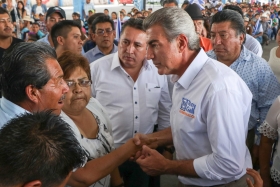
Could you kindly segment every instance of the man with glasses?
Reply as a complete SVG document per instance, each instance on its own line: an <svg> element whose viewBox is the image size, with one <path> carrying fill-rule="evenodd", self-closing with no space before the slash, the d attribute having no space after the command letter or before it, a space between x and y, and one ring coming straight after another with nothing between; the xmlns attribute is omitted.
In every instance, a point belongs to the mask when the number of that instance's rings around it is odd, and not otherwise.
<svg viewBox="0 0 280 187"><path fill-rule="evenodd" d="M117 149L138 132L146 134L158 130L162 130L170 126L169 118L169 114L171 106L171 100L168 88L167 79L165 75L161 76L158 74L157 69L152 63L146 59L146 34L142 27L143 20L132 18L125 22L122 28L118 49L118 52L106 56L90 64L92 80L92 94L105 108L109 115L112 125L114 141L114 145ZM148 187L150 177L142 171L138 165L134 162L127 161L119 167L120 173L123 178L126 187ZM171 152L171 158L174 150L167 147L165 153ZM157 186L152 184L151 186Z"/></svg>
<svg viewBox="0 0 280 187"><path fill-rule="evenodd" d="M63 9L57 6L53 7L50 7L47 12L46 15L46 24L47 30L49 33L43 38L37 41L42 42L44 42L54 47L54 45L50 35L51 30L55 23L59 22L66 19L65 11Z"/></svg>
<svg viewBox="0 0 280 187"><path fill-rule="evenodd" d="M56 51L58 57L65 51L70 51L73 53L81 54L82 50L82 47L83 43L81 39L81 27L79 23L75 21L71 20L64 20L62 21L57 23L53 26L50 34L53 42L54 47Z"/></svg>
<svg viewBox="0 0 280 187"><path fill-rule="evenodd" d="M96 46L92 49L87 52L86 52L84 56L88 59L89 63L91 63L98 59L107 55L110 54L117 52L118 48L114 43L114 39L116 35L114 27L114 23L112 19L108 16L104 15L95 18L91 26L91 31L92 31L91 35L92 39L96 42Z"/></svg>

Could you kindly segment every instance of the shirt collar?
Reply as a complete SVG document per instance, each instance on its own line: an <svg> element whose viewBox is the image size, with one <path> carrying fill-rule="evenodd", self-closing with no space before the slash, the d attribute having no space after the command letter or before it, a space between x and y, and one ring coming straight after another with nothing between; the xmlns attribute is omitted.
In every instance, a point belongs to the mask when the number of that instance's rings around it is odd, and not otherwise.
<svg viewBox="0 0 280 187"><path fill-rule="evenodd" d="M1 100L1 107L5 113L9 115L12 118L14 118L16 115L26 113L26 112L29 113L28 111L18 105L17 105L12 102L8 100L4 97L2 97Z"/></svg>
<svg viewBox="0 0 280 187"><path fill-rule="evenodd" d="M99 55L97 54L101 54L105 56L102 51L100 51L99 47L96 45L93 50L93 54L92 52L93 56ZM113 48L111 52L110 53L110 54L115 53L118 49L116 45L114 44L113 43Z"/></svg>
<svg viewBox="0 0 280 187"><path fill-rule="evenodd" d="M242 48L239 56L230 66L232 66L235 62L239 62L244 60L246 61L250 60L251 56L249 53L247 48L243 45L242 44ZM217 60L217 57L214 51L212 50L208 52L207 51L208 56L213 59Z"/></svg>
<svg viewBox="0 0 280 187"><path fill-rule="evenodd" d="M206 62L209 57L208 57L203 49L200 49L200 50L196 57L195 58L188 67L185 71L183 75L180 78L176 75L172 75L171 80L174 84L175 83L177 79L177 82L185 89L187 89L190 85L193 80L202 68Z"/></svg>
<svg viewBox="0 0 280 187"><path fill-rule="evenodd" d="M118 52L118 51L114 54L113 59L111 66L111 71L116 68L118 67L122 68L121 64L120 63ZM151 60L147 60L145 57L143 64L143 66L145 69L146 70L150 69L152 65L152 61Z"/></svg>

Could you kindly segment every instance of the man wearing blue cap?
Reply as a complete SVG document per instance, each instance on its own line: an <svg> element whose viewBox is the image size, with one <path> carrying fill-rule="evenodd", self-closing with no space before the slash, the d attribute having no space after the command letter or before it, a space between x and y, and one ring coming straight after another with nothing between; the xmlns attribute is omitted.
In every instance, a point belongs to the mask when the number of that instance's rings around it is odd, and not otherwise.
<svg viewBox="0 0 280 187"><path fill-rule="evenodd" d="M49 34L54 24L60 21L65 20L66 16L65 11L61 8L57 6L53 7L50 7L47 12L46 15L46 21L45 19L47 30L48 30L48 34L43 38L37 41L41 42L44 42L54 47L53 42L50 35Z"/></svg>

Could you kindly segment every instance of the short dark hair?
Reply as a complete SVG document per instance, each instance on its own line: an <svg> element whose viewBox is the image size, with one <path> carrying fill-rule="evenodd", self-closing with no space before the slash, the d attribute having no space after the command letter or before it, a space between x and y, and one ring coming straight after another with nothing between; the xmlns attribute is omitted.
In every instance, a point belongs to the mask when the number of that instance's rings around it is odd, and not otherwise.
<svg viewBox="0 0 280 187"><path fill-rule="evenodd" d="M62 69L64 74L64 78L66 79L70 77L74 70L78 67L82 68L86 73L89 79L91 80L91 76L89 63L87 59L83 56L80 54L75 54L69 51L66 51L62 53L62 54L58 59L58 61Z"/></svg>
<svg viewBox="0 0 280 187"><path fill-rule="evenodd" d="M132 28L140 30L145 32L145 30L143 28L143 19L135 18L131 18L127 20L122 26L121 33L120 35L122 35L126 27L132 27Z"/></svg>
<svg viewBox="0 0 280 187"><path fill-rule="evenodd" d="M96 20L94 19L98 17L106 14L103 13L96 13L94 14L88 18L88 23L91 27L93 21Z"/></svg>
<svg viewBox="0 0 280 187"><path fill-rule="evenodd" d="M237 12L243 17L243 13L241 8L239 6L235 5L228 5L224 6L223 10L229 9Z"/></svg>
<svg viewBox="0 0 280 187"><path fill-rule="evenodd" d="M162 5L163 7L165 4L174 3L177 7L178 5L178 4L177 0L163 0Z"/></svg>
<svg viewBox="0 0 280 187"><path fill-rule="evenodd" d="M92 32L95 33L96 29L96 25L99 23L106 23L106 22L110 23L113 30L115 30L114 26L114 22L109 16L105 15L103 15L96 17L93 21L91 27Z"/></svg>
<svg viewBox="0 0 280 187"><path fill-rule="evenodd" d="M0 14L6 14L10 15L8 11L6 11L8 10L2 7L0 7Z"/></svg>
<svg viewBox="0 0 280 187"><path fill-rule="evenodd" d="M231 26L232 29L236 31L236 35L238 35L242 34L246 35L244 24L244 20L242 16L236 11L228 9L218 12L212 17L211 26L212 28L213 23L230 22Z"/></svg>
<svg viewBox="0 0 280 187"><path fill-rule="evenodd" d="M2 59L0 67L0 80L2 88L2 92L4 97L14 103L20 102L27 98L26 94L25 89L28 85L33 85L35 88L40 89L47 84L51 77L45 61L48 59L56 59L57 57L54 49L49 45L45 43L41 42L29 43L22 42L17 44L12 47L8 48L4 53Z"/></svg>
<svg viewBox="0 0 280 187"><path fill-rule="evenodd" d="M75 20L63 20L61 21L56 23L52 28L50 33L55 49L59 45L57 41L57 37L60 36L64 37L62 38L67 38L68 33L72 30L73 27L77 27L77 28L81 29L81 25Z"/></svg>
<svg viewBox="0 0 280 187"><path fill-rule="evenodd" d="M70 126L58 116L51 113L53 111L44 111L37 113L26 113L14 118L4 125L0 131L0 186L4 186L9 187L27 183L34 180L39 180L42 182L42 186L54 187L63 182L72 170L83 166L88 156L76 138Z"/></svg>
<svg viewBox="0 0 280 187"><path fill-rule="evenodd" d="M33 22L32 25L38 25L40 28L40 24L37 22Z"/></svg>

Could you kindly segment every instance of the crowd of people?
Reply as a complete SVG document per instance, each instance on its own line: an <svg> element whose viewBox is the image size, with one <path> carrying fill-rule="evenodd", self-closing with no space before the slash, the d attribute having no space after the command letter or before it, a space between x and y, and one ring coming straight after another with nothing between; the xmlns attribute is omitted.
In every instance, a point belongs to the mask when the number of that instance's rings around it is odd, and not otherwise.
<svg viewBox="0 0 280 187"><path fill-rule="evenodd" d="M127 13L124 8L118 12L110 12L107 8L102 12L96 12L90 0L86 0L82 14L73 11L72 20L66 19L65 11L60 7L47 7L39 0L30 9L26 8L26 1L19 0L15 6L9 0L0 6L0 86L1 90L0 109L0 187L34 186L148 187L160 187L160 175L167 174L178 175L179 187L211 186L228 187L280 187L280 147L278 143L280 132L280 30L280 6L272 4L268 5L228 3L224 4L218 1L208 1L203 5L185 1L180 8L176 0L165 0L161 2L163 8L153 12L151 8L141 11L136 8ZM268 62L262 58L263 46L268 44L275 39L277 46L272 48Z"/></svg>

